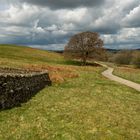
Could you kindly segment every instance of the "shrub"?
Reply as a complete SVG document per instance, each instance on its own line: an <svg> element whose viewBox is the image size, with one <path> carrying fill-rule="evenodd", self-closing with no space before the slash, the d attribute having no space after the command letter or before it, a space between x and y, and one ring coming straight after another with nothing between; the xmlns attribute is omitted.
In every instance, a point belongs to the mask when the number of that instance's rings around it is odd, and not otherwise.
<svg viewBox="0 0 140 140"><path fill-rule="evenodd" d="M140 52L136 51L133 53L132 65L133 64L138 68L140 68Z"/></svg>
<svg viewBox="0 0 140 140"><path fill-rule="evenodd" d="M118 64L122 64L129 65L131 62L133 56L132 55L132 51L123 50L125 51L121 51L114 55L113 60L114 62Z"/></svg>

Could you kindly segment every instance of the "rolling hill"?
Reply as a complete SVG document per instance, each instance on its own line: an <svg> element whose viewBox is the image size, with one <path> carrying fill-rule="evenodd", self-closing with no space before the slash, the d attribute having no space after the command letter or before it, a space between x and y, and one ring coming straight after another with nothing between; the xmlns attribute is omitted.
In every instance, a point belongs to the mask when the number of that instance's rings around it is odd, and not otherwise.
<svg viewBox="0 0 140 140"><path fill-rule="evenodd" d="M43 63L41 64L46 63L51 63L51 64L55 63L59 64L57 63L63 63L64 61L63 57L56 53L46 51L32 48L27 47L23 46L9 45L0 45L0 65L6 65L6 66L11 64L14 63L20 66L20 63L24 64L25 63ZM13 66L15 65L10 65Z"/></svg>
<svg viewBox="0 0 140 140"><path fill-rule="evenodd" d="M104 140L113 139L124 139L131 140L133 139L138 140L140 137L139 129L140 131L139 119L140 113L139 109L140 103L140 93L132 89L107 79L102 76L101 73L104 69L104 68L96 66L97 67L89 66L81 66L73 65L65 60L61 55L54 53L26 47L21 47L13 45L0 45L0 67L15 67L27 69L48 69L52 80L54 80L56 83L51 86L46 88L40 92L28 102L21 105L21 107L17 107L10 110L0 111L0 140L8 140L6 139L15 140L33 140L37 139L38 140L42 139L47 140L81 140L106 139Z"/></svg>

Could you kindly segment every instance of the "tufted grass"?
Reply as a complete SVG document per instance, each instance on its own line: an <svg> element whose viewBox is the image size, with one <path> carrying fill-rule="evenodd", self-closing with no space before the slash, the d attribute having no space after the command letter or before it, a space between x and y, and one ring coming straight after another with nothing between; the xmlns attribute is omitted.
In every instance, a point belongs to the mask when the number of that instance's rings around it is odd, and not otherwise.
<svg viewBox="0 0 140 140"><path fill-rule="evenodd" d="M66 65L66 63L62 57L58 56L59 57L57 67L51 67L51 70L57 72L60 70L62 74L66 73L68 75L69 71L75 71L79 76L73 79L68 79L66 78L65 82L59 84L55 84L54 83L52 87L48 87L41 91L34 97L28 102L24 104L20 107L14 108L10 110L0 111L0 140L95 140L140 140L140 93L132 89L117 83L109 80L101 76L100 72L104 69L100 67L91 67L89 66L85 67ZM55 61L50 62L45 59L47 59L46 55L40 59L46 60L45 62L37 58L32 58L32 54L29 53L28 59L24 59L16 55L16 59L13 58L13 56L10 57L0 53L0 60L3 59L1 62L5 63L6 66L17 67L29 67L33 68L41 67L43 69L49 66L55 66ZM36 56L39 57L40 53ZM51 55L57 55L56 53ZM31 64L28 62L32 62ZM60 66L60 62L62 62Z"/></svg>

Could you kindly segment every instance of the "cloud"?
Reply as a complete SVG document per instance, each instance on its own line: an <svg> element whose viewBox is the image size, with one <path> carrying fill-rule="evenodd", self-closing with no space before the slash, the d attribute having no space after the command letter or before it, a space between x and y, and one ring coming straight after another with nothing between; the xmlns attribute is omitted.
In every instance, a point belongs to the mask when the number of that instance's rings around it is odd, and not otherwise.
<svg viewBox="0 0 140 140"><path fill-rule="evenodd" d="M4 0L0 0L0 43L9 43L16 44L35 45L39 47L42 45L42 48L46 48L51 47L54 49L55 47L59 49L62 48L62 45L67 43L71 36L77 33L87 31L92 31L99 32L104 40L106 46L113 47L113 46L117 48L117 46L122 47L130 47L134 48L140 44L139 40L140 34L140 28L139 30L140 22L139 18L140 10L140 0L124 0L126 1L118 0L86 0L86 4L84 0L70 0L72 1L64 0L37 0ZM55 45L60 43L61 45Z"/></svg>
<svg viewBox="0 0 140 140"><path fill-rule="evenodd" d="M137 8L136 6L133 10L131 10L129 14L127 14L123 20L123 25L127 27L140 27L140 17L139 19L140 15L140 4Z"/></svg>
<svg viewBox="0 0 140 140"><path fill-rule="evenodd" d="M65 45L66 44L50 44L46 45L30 45L30 47L36 48L40 48L46 50L57 50L55 51L59 50L63 50Z"/></svg>
<svg viewBox="0 0 140 140"><path fill-rule="evenodd" d="M49 7L53 9L65 9L70 8L85 7L94 7L102 5L104 2L104 0L24 0L25 2L36 5L42 6L45 7L43 6Z"/></svg>
<svg viewBox="0 0 140 140"><path fill-rule="evenodd" d="M140 39L139 41L140 33L140 28L125 28L123 29L119 32L117 34L109 35L102 35L102 39L105 41L105 45L109 48L116 48L120 49L127 48L131 49L129 48L135 49L140 48Z"/></svg>

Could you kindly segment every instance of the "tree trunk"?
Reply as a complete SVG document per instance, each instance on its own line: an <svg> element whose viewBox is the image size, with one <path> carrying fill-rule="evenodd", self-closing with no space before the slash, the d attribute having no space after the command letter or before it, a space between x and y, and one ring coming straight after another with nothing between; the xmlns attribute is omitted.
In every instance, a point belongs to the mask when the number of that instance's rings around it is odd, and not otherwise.
<svg viewBox="0 0 140 140"><path fill-rule="evenodd" d="M86 64L88 56L88 52L85 52L83 57L82 64L84 67Z"/></svg>
<svg viewBox="0 0 140 140"><path fill-rule="evenodd" d="M84 57L83 60L82 65L85 66L86 64L86 57Z"/></svg>

